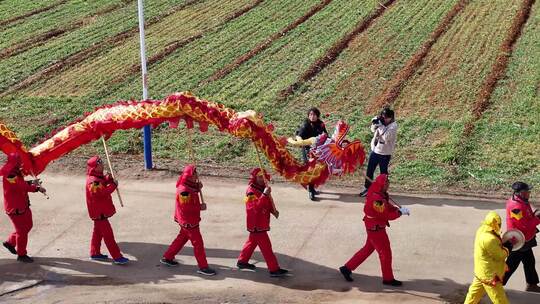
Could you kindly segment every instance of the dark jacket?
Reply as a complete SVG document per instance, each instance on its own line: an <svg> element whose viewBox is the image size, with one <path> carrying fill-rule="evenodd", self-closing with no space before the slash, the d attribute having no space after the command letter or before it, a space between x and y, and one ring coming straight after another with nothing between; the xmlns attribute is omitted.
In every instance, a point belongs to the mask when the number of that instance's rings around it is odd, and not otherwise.
<svg viewBox="0 0 540 304"><path fill-rule="evenodd" d="M313 137L315 137L323 133L328 133L325 126L324 122L320 120L318 120L314 123L310 122L307 118L297 131L296 134L302 138L303 139L307 139Z"/></svg>

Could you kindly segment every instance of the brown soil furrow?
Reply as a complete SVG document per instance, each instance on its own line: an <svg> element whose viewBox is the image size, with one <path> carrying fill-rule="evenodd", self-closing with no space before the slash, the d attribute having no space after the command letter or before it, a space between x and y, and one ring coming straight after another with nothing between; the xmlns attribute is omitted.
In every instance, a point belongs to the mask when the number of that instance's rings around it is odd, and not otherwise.
<svg viewBox="0 0 540 304"><path fill-rule="evenodd" d="M223 78L231 72L236 68L242 64L269 47L275 41L300 25L306 21L329 4L333 0L323 0L318 4L312 7L307 13L296 20L278 32L273 34L267 39L258 45L248 52L241 56L237 58L231 63L227 65L223 68L217 71L212 75L200 83L199 85L205 85L213 81Z"/></svg>
<svg viewBox="0 0 540 304"><path fill-rule="evenodd" d="M451 9L430 36L415 53L398 73L387 88L376 100L370 107L366 107L366 113L375 111L379 109L383 106L392 104L398 97L406 83L411 78L421 65L433 46L438 40L448 29L455 19L455 18L470 2L470 0L461 0Z"/></svg>
<svg viewBox="0 0 540 304"><path fill-rule="evenodd" d="M0 21L0 28L10 24L29 17L55 8L67 2L67 0L62 0L60 1L55 3L49 6L34 10L27 13L23 15L18 16L2 21Z"/></svg>
<svg viewBox="0 0 540 304"><path fill-rule="evenodd" d="M99 54L103 51L119 45L129 38L138 33L138 25L131 28L106 39L87 48L65 57L56 61L52 64L42 69L7 88L7 89L0 93L0 98L14 92L25 88L55 73L73 66L83 61ZM164 13L149 19L145 23L145 27L151 26L159 22L163 19L171 15L177 11L189 6L201 0L193 0L191 1L186 1L184 4L176 6Z"/></svg>
<svg viewBox="0 0 540 304"><path fill-rule="evenodd" d="M86 24L91 20L98 17L114 11L128 4L135 0L124 0L123 3L118 3L114 5L110 6L98 11L92 15L84 18L80 20L75 21L62 27L52 29L44 33L36 35L7 48L3 49L0 53L0 59L8 58L24 52L29 49L39 46L43 45L47 40L64 34L77 29Z"/></svg>
<svg viewBox="0 0 540 304"><path fill-rule="evenodd" d="M469 136L473 130L476 123L482 116L491 103L490 98L497 85L498 81L505 75L509 60L512 54L515 43L519 38L528 19L535 0L524 0L518 12L514 18L511 26L499 50L499 54L494 62L490 72L484 82L481 88L478 96L472 108L472 119L465 124L462 139L463 140Z"/></svg>
<svg viewBox="0 0 540 304"><path fill-rule="evenodd" d="M384 4L380 4L378 8L367 17L360 21L356 26L353 31L347 34L338 41L322 56L318 59L300 76L298 80L287 88L282 90L279 95L281 99L283 99L290 95L295 91L303 84L313 78L325 68L336 60L342 51L346 49L351 41L358 35L370 27L374 20L381 16L396 0L386 0Z"/></svg>
<svg viewBox="0 0 540 304"><path fill-rule="evenodd" d="M150 57L147 62L148 66L152 65L160 61L177 50L198 39L201 38L209 32L213 31L213 29L209 29L201 32L197 34L184 39L175 41L166 46L165 48L156 54ZM233 13L225 18L220 24L216 26L218 28L231 21L243 15L256 7L261 4L265 0L257 0L249 5ZM116 83L120 83L131 77L136 73L140 72L141 68L141 64L134 64L129 68L127 73L120 75L111 82Z"/></svg>
<svg viewBox="0 0 540 304"><path fill-rule="evenodd" d="M180 48L204 36L204 34L200 33L199 34L191 36L185 39L175 41L166 46L163 50L147 59L147 66L150 66L161 60L175 51ZM111 81L114 84L122 83L123 82L131 77L135 74L140 73L141 69L141 63L135 64L128 68L126 73L123 73L119 75Z"/></svg>

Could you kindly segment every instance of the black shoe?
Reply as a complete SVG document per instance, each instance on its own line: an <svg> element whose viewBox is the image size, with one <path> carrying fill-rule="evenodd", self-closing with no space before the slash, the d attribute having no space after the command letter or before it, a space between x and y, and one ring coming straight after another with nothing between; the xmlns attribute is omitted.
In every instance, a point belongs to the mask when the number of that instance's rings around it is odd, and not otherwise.
<svg viewBox="0 0 540 304"><path fill-rule="evenodd" d="M368 191L368 189L366 188L361 192L360 192L359 196L361 197L365 197L367 195Z"/></svg>
<svg viewBox="0 0 540 304"><path fill-rule="evenodd" d="M107 255L103 254L97 254L95 255L91 255L90 258L91 260L98 261L107 261L109 260Z"/></svg>
<svg viewBox="0 0 540 304"><path fill-rule="evenodd" d="M341 266L339 269L339 270L344 277L346 281L351 282L353 281L353 279L351 275L352 273L351 269L350 271L346 266Z"/></svg>
<svg viewBox="0 0 540 304"><path fill-rule="evenodd" d="M17 254L15 246L14 246L7 242L3 242L3 246L8 249L11 253L15 255Z"/></svg>
<svg viewBox="0 0 540 304"><path fill-rule="evenodd" d="M279 268L278 270L271 272L270 271L270 276L273 277L284 277L289 271L285 269Z"/></svg>
<svg viewBox="0 0 540 304"><path fill-rule="evenodd" d="M165 258L161 258L163 259L160 259L160 263L166 265L170 267L174 267L179 265L179 263L178 262L174 260L170 260Z"/></svg>
<svg viewBox="0 0 540 304"><path fill-rule="evenodd" d="M237 263L237 267L242 270L248 270L255 271L256 267L254 264L251 264L246 262L242 262L238 261Z"/></svg>
<svg viewBox="0 0 540 304"><path fill-rule="evenodd" d="M539 286L535 284L527 284L527 286L525 290L525 291L530 292L540 293L540 286Z"/></svg>
<svg viewBox="0 0 540 304"><path fill-rule="evenodd" d="M383 285L398 286L402 286L403 283L400 281L394 279L390 281L383 281Z"/></svg>
<svg viewBox="0 0 540 304"><path fill-rule="evenodd" d="M308 192L309 199L312 201L316 201L315 194L314 192Z"/></svg>
<svg viewBox="0 0 540 304"><path fill-rule="evenodd" d="M201 269L198 270L197 273L208 276L211 276L216 275L216 271L208 267L207 268Z"/></svg>
<svg viewBox="0 0 540 304"><path fill-rule="evenodd" d="M129 261L129 259L122 256L120 257L115 259L114 258L112 263L116 265L126 265Z"/></svg>
<svg viewBox="0 0 540 304"><path fill-rule="evenodd" d="M32 258L27 255L22 255L24 256L19 256L17 257L17 261L25 263L32 263L35 261Z"/></svg>

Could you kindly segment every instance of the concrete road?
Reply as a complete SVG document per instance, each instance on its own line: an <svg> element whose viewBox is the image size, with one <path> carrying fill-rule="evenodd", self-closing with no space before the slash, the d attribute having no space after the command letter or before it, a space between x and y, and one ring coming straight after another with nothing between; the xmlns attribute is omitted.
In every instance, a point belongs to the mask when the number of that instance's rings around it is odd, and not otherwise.
<svg viewBox="0 0 540 304"><path fill-rule="evenodd" d="M502 202L453 198L395 196L396 200L410 208L413 215L396 220L388 230L392 244L396 277L405 282L402 288L387 288L382 286L378 259L375 254L355 271L353 283L345 282L337 269L363 245L366 237L362 221L362 204L354 189L323 188L320 202L311 202L302 188L288 184L273 184L273 194L282 216L277 220L273 219L270 236L281 266L292 271L292 276L284 278L270 278L259 251L252 257L258 268L256 273L238 271L234 266L241 247L246 238L243 197L246 181L204 178L204 196L209 208L202 215L201 228L210 265L218 271L218 275L210 278L197 275L191 247L187 246L177 257L181 267L169 268L159 264L159 259L180 228L173 220L175 179L153 180L122 180L120 187L125 204L111 220L117 240L123 252L134 261L125 267L87 259L92 221L88 218L84 198L84 176L42 176L51 198L47 201L41 194L31 194L34 227L30 235L29 254L37 260L32 264L19 264L5 248L0 248L0 302L15 303L298 303L461 303L473 275L473 242L475 231L488 210L495 210L504 215ZM540 303L540 295L524 292L524 275L521 267L510 280L507 292L511 303ZM8 217L3 213L0 217L0 238L4 239L12 228Z"/></svg>

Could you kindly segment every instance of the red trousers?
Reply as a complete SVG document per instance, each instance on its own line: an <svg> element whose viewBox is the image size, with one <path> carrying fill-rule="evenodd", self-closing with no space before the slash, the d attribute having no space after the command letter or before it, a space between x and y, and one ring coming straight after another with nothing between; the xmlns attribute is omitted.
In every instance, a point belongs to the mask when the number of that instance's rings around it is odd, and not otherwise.
<svg viewBox="0 0 540 304"><path fill-rule="evenodd" d="M345 265L349 270L353 271L372 254L375 249L379 256L383 279L385 281L389 281L394 280L394 277L392 269L392 254L388 237L385 229L375 231L371 231L367 230L367 239L364 247L357 252Z"/></svg>
<svg viewBox="0 0 540 304"><path fill-rule="evenodd" d="M245 243L238 259L239 262L248 263L256 247L259 246L261 252L267 264L268 270L271 272L276 271L280 268L276 257L273 252L271 242L269 238L268 234L265 230L264 232L251 232L248 239Z"/></svg>
<svg viewBox="0 0 540 304"><path fill-rule="evenodd" d="M181 250L189 239L193 247L194 254L199 268L203 269L208 267L208 265L204 248L204 243L200 231L199 227L191 228L182 228L176 238L171 244L163 256L166 259L170 260L174 259L175 255Z"/></svg>
<svg viewBox="0 0 540 304"><path fill-rule="evenodd" d="M112 228L107 218L102 220L94 220L94 227L92 236L91 240L90 253L91 256L101 254L100 249L101 245L101 241L104 240L106 246L112 258L115 259L122 257L120 250L115 240Z"/></svg>
<svg viewBox="0 0 540 304"><path fill-rule="evenodd" d="M8 236L7 242L13 246L15 246L17 251L17 255L22 256L26 255L27 253L28 234L33 226L32 213L29 207L23 214L17 215L13 214L9 215L15 229L15 231Z"/></svg>

